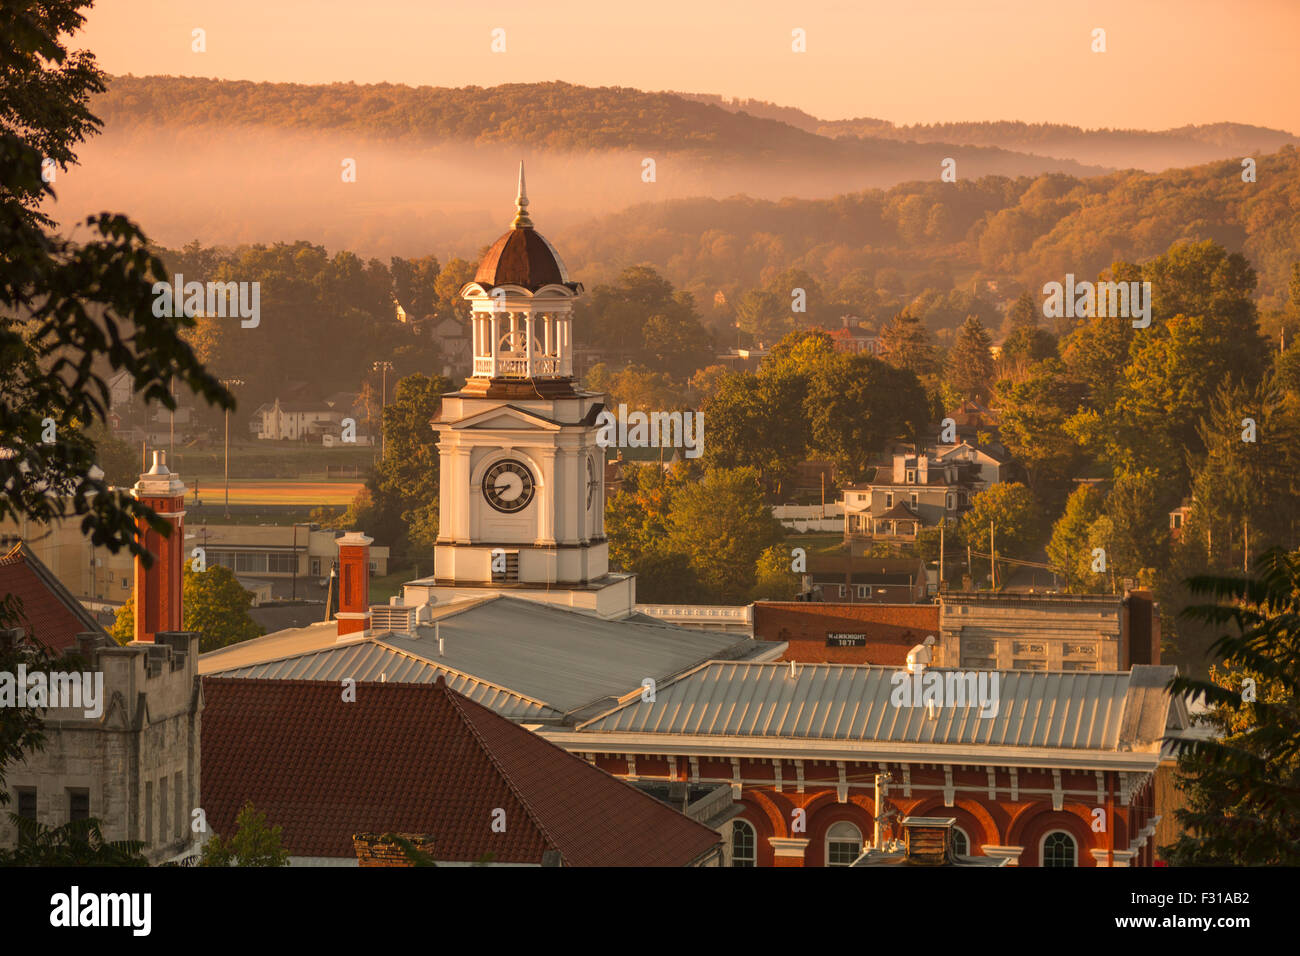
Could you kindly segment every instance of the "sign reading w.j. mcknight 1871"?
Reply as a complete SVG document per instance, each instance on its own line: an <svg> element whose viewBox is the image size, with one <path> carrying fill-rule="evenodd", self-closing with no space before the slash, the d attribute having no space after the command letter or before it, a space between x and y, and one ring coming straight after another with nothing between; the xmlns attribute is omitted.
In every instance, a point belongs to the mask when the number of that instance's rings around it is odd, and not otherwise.
<svg viewBox="0 0 1300 956"><path fill-rule="evenodd" d="M862 633L834 633L828 632L826 638L826 646L831 647L858 647L865 646L866 640L866 635Z"/></svg>

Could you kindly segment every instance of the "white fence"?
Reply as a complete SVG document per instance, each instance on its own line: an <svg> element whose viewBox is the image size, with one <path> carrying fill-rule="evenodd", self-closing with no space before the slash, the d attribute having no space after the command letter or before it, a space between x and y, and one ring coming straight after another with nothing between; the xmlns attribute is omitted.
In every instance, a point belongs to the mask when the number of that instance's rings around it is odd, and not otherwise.
<svg viewBox="0 0 1300 956"><path fill-rule="evenodd" d="M771 507L774 517L787 529L802 533L807 532L842 532L844 527L843 508L839 502L822 505L779 505Z"/></svg>

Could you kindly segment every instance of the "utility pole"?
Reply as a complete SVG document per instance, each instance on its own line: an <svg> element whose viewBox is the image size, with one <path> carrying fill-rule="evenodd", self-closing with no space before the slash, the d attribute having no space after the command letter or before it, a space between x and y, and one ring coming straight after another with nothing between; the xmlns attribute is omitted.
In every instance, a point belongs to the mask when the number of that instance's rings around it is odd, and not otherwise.
<svg viewBox="0 0 1300 956"><path fill-rule="evenodd" d="M230 519L229 504L229 409L225 409L225 511L224 516L226 520ZM222 385L228 390L233 387L245 385L244 381L236 378L220 379Z"/></svg>
<svg viewBox="0 0 1300 956"><path fill-rule="evenodd" d="M175 408L170 409L170 429L168 459L172 463L172 468L175 468L174 440ZM175 401L174 378L169 378L169 389L173 404Z"/></svg>
<svg viewBox="0 0 1300 956"><path fill-rule="evenodd" d="M1243 572L1249 574L1249 568L1248 559L1249 551L1249 541L1248 518L1243 517Z"/></svg>
<svg viewBox="0 0 1300 956"><path fill-rule="evenodd" d="M990 551L991 573L991 586L992 590L996 591L996 553L994 535L994 525L990 521Z"/></svg>
<svg viewBox="0 0 1300 956"><path fill-rule="evenodd" d="M384 424L384 410L386 406L386 373L393 368L391 361L374 361L372 368L376 371L381 371L381 461L386 457L386 430Z"/></svg>

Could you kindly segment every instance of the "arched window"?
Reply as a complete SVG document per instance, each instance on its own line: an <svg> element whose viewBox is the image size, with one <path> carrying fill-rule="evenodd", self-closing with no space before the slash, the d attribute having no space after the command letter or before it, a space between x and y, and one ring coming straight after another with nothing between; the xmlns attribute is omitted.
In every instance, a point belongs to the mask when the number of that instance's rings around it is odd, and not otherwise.
<svg viewBox="0 0 1300 956"><path fill-rule="evenodd" d="M966 856L970 855L970 841L966 832L957 826L952 829L953 849L954 854L962 856Z"/></svg>
<svg viewBox="0 0 1300 956"><path fill-rule="evenodd" d="M848 866L860 855L862 848L862 834L855 825L846 821L834 823L827 832L825 860L827 866Z"/></svg>
<svg viewBox="0 0 1300 956"><path fill-rule="evenodd" d="M1044 836L1041 858L1043 867L1077 867L1077 846L1073 837L1062 831L1054 831Z"/></svg>
<svg viewBox="0 0 1300 956"><path fill-rule="evenodd" d="M732 825L732 867L756 867L756 857L755 853L756 841L755 830L751 824L741 819L735 819Z"/></svg>

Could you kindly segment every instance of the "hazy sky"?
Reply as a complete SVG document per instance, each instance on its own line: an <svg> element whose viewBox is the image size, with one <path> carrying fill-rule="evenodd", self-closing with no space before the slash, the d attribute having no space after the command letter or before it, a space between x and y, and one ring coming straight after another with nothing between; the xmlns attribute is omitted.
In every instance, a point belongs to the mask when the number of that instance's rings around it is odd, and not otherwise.
<svg viewBox="0 0 1300 956"><path fill-rule="evenodd" d="M560 80L585 85L718 93L796 106L826 119L873 116L900 123L1008 119L1070 123L1087 127L1166 128L1191 123L1236 121L1300 132L1300 0L865 0L838 2L751 0L570 0L448 3L441 0L100 0L79 39L110 73L171 74L307 83L345 81L457 86ZM506 53L490 52L492 29L506 29ZM807 53L791 52L792 29L806 30ZM191 52L193 28L206 30L206 53ZM1092 30L1105 29L1107 52L1092 53Z"/></svg>

